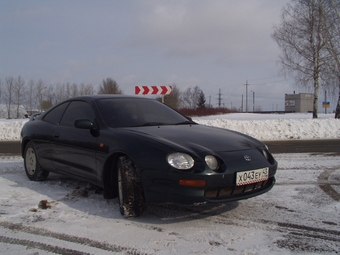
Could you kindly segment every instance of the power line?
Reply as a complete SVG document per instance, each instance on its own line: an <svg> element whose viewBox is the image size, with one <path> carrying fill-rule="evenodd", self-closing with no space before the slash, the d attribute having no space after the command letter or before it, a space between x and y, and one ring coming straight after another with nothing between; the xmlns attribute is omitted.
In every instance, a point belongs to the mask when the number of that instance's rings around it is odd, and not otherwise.
<svg viewBox="0 0 340 255"><path fill-rule="evenodd" d="M277 78L281 76L270 76L272 77L262 78L254 79L250 79L251 81L264 80L273 78Z"/></svg>
<svg viewBox="0 0 340 255"><path fill-rule="evenodd" d="M262 83L252 84L255 85L269 85L275 83L285 82L287 80L283 80L279 81L275 81L271 82Z"/></svg>

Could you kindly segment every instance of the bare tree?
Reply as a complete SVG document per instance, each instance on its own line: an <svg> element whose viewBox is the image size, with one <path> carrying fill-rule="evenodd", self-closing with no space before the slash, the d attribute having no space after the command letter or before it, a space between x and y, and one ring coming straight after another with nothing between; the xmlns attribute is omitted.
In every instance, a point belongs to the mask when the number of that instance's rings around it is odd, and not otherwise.
<svg viewBox="0 0 340 255"><path fill-rule="evenodd" d="M95 91L92 84L84 85L86 84L82 83L79 85L75 83L65 83L63 84L57 84L54 88L54 94L55 102L57 103L67 99L67 98L85 95L91 95L95 94Z"/></svg>
<svg viewBox="0 0 340 255"><path fill-rule="evenodd" d="M338 88L339 95L336 109L335 118L340 118L340 0L330 0L326 2L323 12L324 17L323 30L323 35L326 40L326 49L329 54L329 58L326 62L326 67L323 72L326 85L331 85L338 84L338 86L329 86L327 87L329 91L334 92L331 94L335 94L335 88Z"/></svg>
<svg viewBox="0 0 340 255"><path fill-rule="evenodd" d="M92 84L88 84L86 85L83 83L81 83L79 87L79 95L91 95L95 94L95 91Z"/></svg>
<svg viewBox="0 0 340 255"><path fill-rule="evenodd" d="M46 88L46 87L42 79L39 79L39 80L36 85L35 92L36 90L36 97L38 100L39 104L39 108L42 113L43 110L43 106L42 108L44 97L44 91Z"/></svg>
<svg viewBox="0 0 340 255"><path fill-rule="evenodd" d="M28 83L27 93L26 102L26 109L28 109L28 111L32 112L34 107L36 107L37 106L32 103L35 101L34 86L35 88L34 83L34 81L31 79Z"/></svg>
<svg viewBox="0 0 340 255"><path fill-rule="evenodd" d="M25 83L24 79L20 76L18 76L18 77L14 84L14 89L15 97L17 108L16 118L19 118L20 116L20 105L21 105L23 100L24 92L25 86L24 88Z"/></svg>
<svg viewBox="0 0 340 255"><path fill-rule="evenodd" d="M195 88L191 88L191 87L185 90L182 94L182 98L183 106L190 109L195 109L198 107L200 98L200 95L202 91L198 86L193 87Z"/></svg>
<svg viewBox="0 0 340 255"><path fill-rule="evenodd" d="M67 82L65 85L65 91L66 93L65 94L66 98L69 98L71 93L71 83Z"/></svg>
<svg viewBox="0 0 340 255"><path fill-rule="evenodd" d="M199 108L205 108L205 105L206 101L205 96L202 90L199 95L197 106Z"/></svg>
<svg viewBox="0 0 340 255"><path fill-rule="evenodd" d="M11 77L6 77L5 99L7 107L8 113L8 117L10 120L11 116L11 106L13 102L13 96L15 83L15 79L14 78L10 76Z"/></svg>
<svg viewBox="0 0 340 255"><path fill-rule="evenodd" d="M293 4L287 4L282 11L281 24L274 27L274 31L272 37L278 44L282 51L279 61L282 73L294 76L297 84L303 86L312 87L314 92L313 113L313 118L318 118L318 100L321 72L327 58L325 51L326 42L322 32L323 26L323 10L326 0L292 0Z"/></svg>
<svg viewBox="0 0 340 255"><path fill-rule="evenodd" d="M55 99L55 89L53 85L52 85L45 87L47 89L44 92L44 96L43 105L42 109L46 110L52 106Z"/></svg>
<svg viewBox="0 0 340 255"><path fill-rule="evenodd" d="M75 83L74 83L70 86L70 90L71 94L70 92L71 97L75 97L79 95L78 92L78 85Z"/></svg>
<svg viewBox="0 0 340 255"><path fill-rule="evenodd" d="M59 83L55 85L55 103L58 103L66 99L67 97L66 98L65 84L61 84Z"/></svg>
<svg viewBox="0 0 340 255"><path fill-rule="evenodd" d="M98 94L122 94L122 92L119 88L119 84L118 86L117 82L110 78L106 78L108 79L102 81L102 83L99 88Z"/></svg>

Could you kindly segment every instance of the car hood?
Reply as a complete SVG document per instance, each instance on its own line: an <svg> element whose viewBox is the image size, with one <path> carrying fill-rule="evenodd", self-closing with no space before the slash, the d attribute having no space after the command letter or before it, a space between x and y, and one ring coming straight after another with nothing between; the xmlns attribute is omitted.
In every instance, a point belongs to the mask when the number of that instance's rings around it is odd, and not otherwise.
<svg viewBox="0 0 340 255"><path fill-rule="evenodd" d="M153 126L133 128L127 128L129 132L133 132L163 143L169 146L181 146L181 147L194 149L196 152L209 150L217 152L225 152L243 150L251 149L265 145L263 143L251 137L234 131L201 125L170 125L168 126Z"/></svg>

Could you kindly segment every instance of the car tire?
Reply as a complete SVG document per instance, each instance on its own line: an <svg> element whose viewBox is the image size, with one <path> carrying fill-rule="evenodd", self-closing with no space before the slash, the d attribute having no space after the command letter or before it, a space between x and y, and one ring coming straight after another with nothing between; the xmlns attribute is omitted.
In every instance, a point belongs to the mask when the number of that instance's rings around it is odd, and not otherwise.
<svg viewBox="0 0 340 255"><path fill-rule="evenodd" d="M120 209L120 213L125 217L137 217L143 214L145 207L145 201L140 174L137 168L134 163L128 156L122 156L118 158L117 168L118 172L118 197Z"/></svg>
<svg viewBox="0 0 340 255"><path fill-rule="evenodd" d="M25 148L24 155L24 165L26 174L28 178L32 181L42 181L46 179L48 177L49 173L48 171L42 169L40 165L37 157L35 148L33 142L29 142L26 146Z"/></svg>

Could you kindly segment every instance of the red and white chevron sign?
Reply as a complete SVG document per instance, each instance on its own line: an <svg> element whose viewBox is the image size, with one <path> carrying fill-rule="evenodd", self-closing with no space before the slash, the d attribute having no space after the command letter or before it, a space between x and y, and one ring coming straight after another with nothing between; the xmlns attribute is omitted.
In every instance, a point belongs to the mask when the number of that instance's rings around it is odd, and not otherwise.
<svg viewBox="0 0 340 255"><path fill-rule="evenodd" d="M172 86L136 86L135 89L135 94L138 95L158 95L156 94L162 95L166 95L171 94L172 90Z"/></svg>

